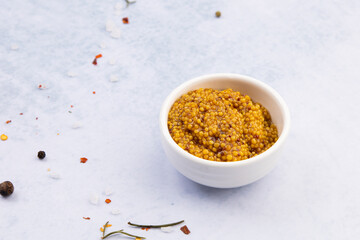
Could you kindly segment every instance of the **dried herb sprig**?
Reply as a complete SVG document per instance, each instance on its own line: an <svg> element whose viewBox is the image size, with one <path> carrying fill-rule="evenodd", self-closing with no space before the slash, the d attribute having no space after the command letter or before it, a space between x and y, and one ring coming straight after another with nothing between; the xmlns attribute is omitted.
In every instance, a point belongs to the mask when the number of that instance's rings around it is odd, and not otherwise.
<svg viewBox="0 0 360 240"><path fill-rule="evenodd" d="M125 0L126 4L126 8L127 7L131 4L136 3L136 1Z"/></svg>
<svg viewBox="0 0 360 240"><path fill-rule="evenodd" d="M174 226L180 224L184 222L184 220L183 220L176 222L167 224L157 225L145 225L137 224L129 222L128 223L129 225L137 227L146 228L158 228L165 227Z"/></svg>
<svg viewBox="0 0 360 240"><path fill-rule="evenodd" d="M119 234L117 233L123 234L128 236L133 237L137 239L139 238L141 239L145 239L145 237L138 236L127 233L123 231L123 229L121 229L121 230L112 232L102 237L102 239L104 239L114 234Z"/></svg>
<svg viewBox="0 0 360 240"><path fill-rule="evenodd" d="M108 225L109 221L107 221L104 226L103 233L103 238L102 236L103 240L105 236L105 232Z"/></svg>

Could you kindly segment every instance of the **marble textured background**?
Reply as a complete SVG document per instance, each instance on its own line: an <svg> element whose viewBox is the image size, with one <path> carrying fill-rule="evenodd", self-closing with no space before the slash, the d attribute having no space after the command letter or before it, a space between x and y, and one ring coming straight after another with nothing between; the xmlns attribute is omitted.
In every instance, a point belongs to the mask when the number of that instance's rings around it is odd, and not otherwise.
<svg viewBox="0 0 360 240"><path fill-rule="evenodd" d="M310 1L290 0L219 1L211 0L170 0L138 1L116 15L114 11L115 0L93 1L73 0L59 1L31 0L2 1L0 9L0 134L8 134L9 140L0 142L0 181L10 180L15 184L16 191L10 198L0 198L0 240L27 239L100 239L99 227L109 219L113 225L112 230L124 228L130 232L145 236L149 239L321 239L356 239L360 234L360 173L360 162L356 151L360 143L359 120L360 4L358 0L314 0ZM242 188L222 190L204 187L184 178L167 161L160 145L158 125L158 114L162 101L173 88L192 77L215 72L233 72L252 76L266 82L278 91L288 103L292 116L292 128L284 154L276 169L260 181ZM178 230L167 234L156 230L144 231L126 227L127 221L146 223L172 222L184 218L192 233L187 236ZM113 20L122 32L119 39L111 38L105 27L106 20ZM113 187L112 204L105 205L103 192L106 186ZM89 196L93 193L100 195L100 204L96 206L89 204ZM47 158L41 162L36 156L38 150L46 150ZM59 180L49 178L47 168L61 175ZM91 65L94 55L103 54L97 66ZM116 216L109 214L112 208L120 208L121 214ZM117 75L120 82L109 82L110 75ZM129 17L130 25L122 24L121 17ZM89 159L85 165L78 162L81 156ZM220 19L213 17L216 10L223 12ZM72 78L66 74L71 70L78 75ZM47 90L38 90L39 83L47 86ZM19 50L11 50L11 44L18 44ZM71 128L75 122L83 126L78 129ZM107 62L113 59L117 60L114 66ZM107 48L101 49L99 43L104 43ZM89 222L81 217L92 217Z"/></svg>

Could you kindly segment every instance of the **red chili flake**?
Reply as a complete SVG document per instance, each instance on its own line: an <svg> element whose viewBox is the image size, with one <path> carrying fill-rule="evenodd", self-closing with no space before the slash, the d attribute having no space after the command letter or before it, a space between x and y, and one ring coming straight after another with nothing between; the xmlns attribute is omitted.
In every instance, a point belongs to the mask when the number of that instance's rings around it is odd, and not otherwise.
<svg viewBox="0 0 360 240"><path fill-rule="evenodd" d="M11 123L12 121L11 120L7 120L6 123L7 124Z"/></svg>
<svg viewBox="0 0 360 240"><path fill-rule="evenodd" d="M150 228L151 227L145 227L147 228L144 227L140 229L148 231Z"/></svg>
<svg viewBox="0 0 360 240"><path fill-rule="evenodd" d="M83 219L88 220L90 220L90 217L83 217Z"/></svg>
<svg viewBox="0 0 360 240"><path fill-rule="evenodd" d="M96 94L96 92L94 91L91 93Z"/></svg>
<svg viewBox="0 0 360 240"><path fill-rule="evenodd" d="M96 55L94 60L93 60L92 64L97 65L97 59L102 57L102 54L97 54L99 55Z"/></svg>
<svg viewBox="0 0 360 240"><path fill-rule="evenodd" d="M23 115L23 113L20 113L20 115Z"/></svg>
<svg viewBox="0 0 360 240"><path fill-rule="evenodd" d="M111 203L111 200L110 199L106 199L105 201L107 204Z"/></svg>
<svg viewBox="0 0 360 240"><path fill-rule="evenodd" d="M129 22L128 17L126 17L122 19L123 23L125 24L129 24Z"/></svg>
<svg viewBox="0 0 360 240"><path fill-rule="evenodd" d="M42 87L41 83L38 87L38 88L42 88Z"/></svg>
<svg viewBox="0 0 360 240"><path fill-rule="evenodd" d="M38 120L38 117L36 117L36 120Z"/></svg>
<svg viewBox="0 0 360 240"><path fill-rule="evenodd" d="M81 162L80 160L81 163L86 163L88 159L84 157L80 158Z"/></svg>
<svg viewBox="0 0 360 240"><path fill-rule="evenodd" d="M185 225L179 229L183 232L183 233L187 235L190 234L190 231L186 225Z"/></svg>
<svg viewBox="0 0 360 240"><path fill-rule="evenodd" d="M75 106L71 105L69 106L72 108Z"/></svg>

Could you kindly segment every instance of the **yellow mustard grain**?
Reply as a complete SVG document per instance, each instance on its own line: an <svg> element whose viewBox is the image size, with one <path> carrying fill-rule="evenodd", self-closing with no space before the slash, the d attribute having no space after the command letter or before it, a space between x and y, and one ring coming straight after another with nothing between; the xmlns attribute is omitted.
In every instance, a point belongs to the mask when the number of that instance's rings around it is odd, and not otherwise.
<svg viewBox="0 0 360 240"><path fill-rule="evenodd" d="M175 102L170 110L168 117L168 125L169 131L174 141L185 150L194 155L201 158L214 161L238 161L247 159L255 156L265 151L273 145L278 140L278 134L276 126L272 123L270 113L259 103L254 103L248 95L243 95L239 92L228 89L222 91L211 89L198 89L187 93L182 96Z"/></svg>

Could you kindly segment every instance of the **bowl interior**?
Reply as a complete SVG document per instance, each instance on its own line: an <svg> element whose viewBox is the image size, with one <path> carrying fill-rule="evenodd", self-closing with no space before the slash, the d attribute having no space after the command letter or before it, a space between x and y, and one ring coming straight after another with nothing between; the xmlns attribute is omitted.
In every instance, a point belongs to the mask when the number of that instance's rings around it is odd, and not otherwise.
<svg viewBox="0 0 360 240"><path fill-rule="evenodd" d="M233 74L214 74L193 79L181 85L172 92L168 97L166 102L163 107L162 112L165 116L160 116L167 129L167 116L173 103L180 97L187 92L201 88L211 88L219 90L230 88L243 94L249 95L253 101L257 102L264 106L269 112L273 122L277 127L279 135L279 139L285 128L285 122L289 115L287 111L286 105L278 93L267 85L255 79L249 77Z"/></svg>

